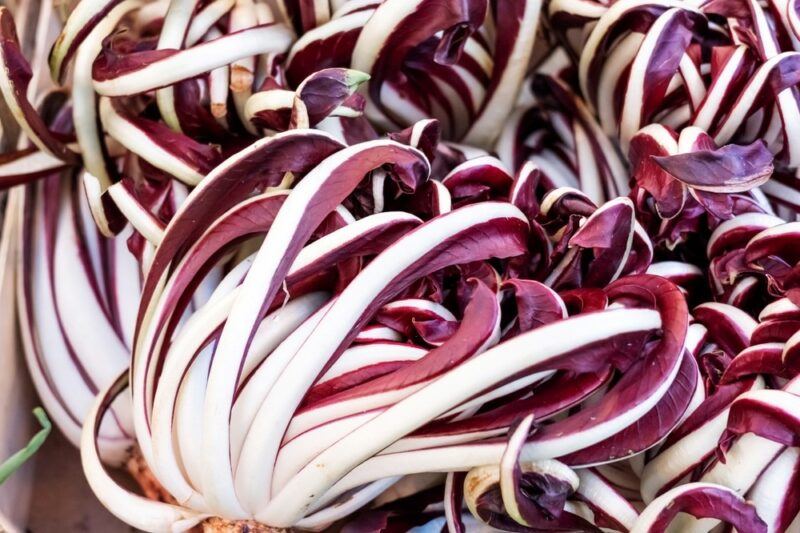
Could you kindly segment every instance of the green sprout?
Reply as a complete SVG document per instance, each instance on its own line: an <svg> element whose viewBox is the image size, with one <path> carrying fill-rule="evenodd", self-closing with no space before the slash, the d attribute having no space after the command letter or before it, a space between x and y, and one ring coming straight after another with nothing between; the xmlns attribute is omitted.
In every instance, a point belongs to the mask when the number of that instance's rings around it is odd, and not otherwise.
<svg viewBox="0 0 800 533"><path fill-rule="evenodd" d="M4 483L8 478L12 474L17 470L32 456L37 452L44 442L52 429L52 425L45 412L41 407L36 407L32 412L41 426L41 430L33 436L25 448L21 449L10 457L4 462L0 464L0 484Z"/></svg>

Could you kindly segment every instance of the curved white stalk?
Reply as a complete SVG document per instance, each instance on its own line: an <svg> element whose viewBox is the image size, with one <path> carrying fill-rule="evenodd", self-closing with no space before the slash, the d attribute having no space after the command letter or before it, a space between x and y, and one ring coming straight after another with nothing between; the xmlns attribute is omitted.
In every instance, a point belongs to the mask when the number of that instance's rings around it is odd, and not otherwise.
<svg viewBox="0 0 800 533"><path fill-rule="evenodd" d="M238 486L240 493L250 495L250 505L257 509L268 497L271 478L272 460L263 460L265 452L270 458L277 455L278 447L295 409L313 380L357 323L367 304L382 293L390 284L444 241L479 224L503 218L525 220L520 212L508 204L489 204L479 208L471 206L452 212L416 229L388 248L367 266L347 287L326 313L337 320L322 321L302 346L266 398L243 449L238 469L248 474L241 479L243 484Z"/></svg>
<svg viewBox="0 0 800 533"><path fill-rule="evenodd" d="M171 346L153 403L151 425L154 461L151 465L155 474L164 486L180 503L196 509L206 508L202 497L185 482L174 453L174 408L185 370L201 346L224 321L237 294L233 291L229 296L197 311L183 328ZM244 375L248 375L252 367L269 354L296 328L321 306L327 296L323 293L313 293L291 301L286 306L263 319L256 333L248 355L252 362L243 369Z"/></svg>
<svg viewBox="0 0 800 533"><path fill-rule="evenodd" d="M96 440L97 429L106 413L109 401L119 394L127 384L126 372L98 395L84 425L81 436L81 459L85 475L90 486L105 507L121 520L135 527L146 531L171 533L190 530L207 516L178 506L153 501L133 493L121 487L117 483L106 471L99 457Z"/></svg>
<svg viewBox="0 0 800 533"><path fill-rule="evenodd" d="M482 111L471 126L464 139L467 143L484 147L491 146L501 131L503 122L513 107L520 91L533 50L542 4L539 0L525 1L523 11L519 16L520 32L512 48L508 53L507 64L498 78L493 82L496 86L489 99L483 102Z"/></svg>
<svg viewBox="0 0 800 533"><path fill-rule="evenodd" d="M344 477L331 491L335 494L368 481L364 478L425 471L441 471L464 468L476 460L485 461L477 464L490 464L499 460L502 451L497 445L477 446L482 453L470 453L444 460L444 455L455 450L434 449L425 452L442 460L437 467L433 461L409 461L392 457L386 467L375 467L369 463L386 461L390 456L368 459L388 444L474 394L474 376L481 376L481 382L485 385L499 381L541 360L578 349L583 345L593 342L594 334L607 336L659 327L659 314L653 311L620 309L598 314L582 316L555 323L516 337L460 365L431 384L394 405L329 448L302 470L256 515L258 519L274 525L290 524L334 485L336 479ZM522 455L524 459L555 457L586 446L588 438L595 442L615 433L646 412L658 400L659 396L606 423L605 428L592 431L593 436L579 435L554 439L552 445L537 442L530 451L525 447ZM535 359L526 347L537 346ZM391 474L392 464L401 471ZM454 468L453 460L464 466Z"/></svg>
<svg viewBox="0 0 800 533"><path fill-rule="evenodd" d="M191 186L197 185L204 177L197 169L193 168L184 161L172 154L161 146L147 133L138 128L135 124L116 112L110 99L106 97L101 97L99 107L100 117L104 127L108 134L133 153L138 155L151 164Z"/></svg>
<svg viewBox="0 0 800 533"><path fill-rule="evenodd" d="M638 512L630 502L619 493L609 481L593 469L581 469L576 471L580 481L576 492L588 502L590 506L598 509L626 528L631 529L634 525L638 517Z"/></svg>
<svg viewBox="0 0 800 533"><path fill-rule="evenodd" d="M71 91L72 93L73 119L77 141L81 148L81 154L85 170L99 181L101 191L105 191L111 184L112 179L106 168L107 163L103 148L104 144L103 135L98 126L97 102L92 81L92 65L102 50L102 45L105 38L113 32L118 23L126 14L142 6L142 2L135 0L125 0L111 10L103 19L83 40L75 54Z"/></svg>
<svg viewBox="0 0 800 533"><path fill-rule="evenodd" d="M156 49L179 49L183 47L187 31L190 27L192 17L199 0L170 0L169 7L165 16ZM182 131L175 107L174 91L172 87L166 87L156 91L156 99L160 114L167 125L176 131Z"/></svg>
<svg viewBox="0 0 800 533"><path fill-rule="evenodd" d="M170 85L229 64L238 59L258 54L283 52L290 45L291 37L289 30L279 25L270 25L255 27L199 44L151 63L136 70L103 80L94 79L94 86L97 93L103 96L120 96L136 94Z"/></svg>
<svg viewBox="0 0 800 533"><path fill-rule="evenodd" d="M121 181L108 188L109 195L113 200L118 208L136 230L151 243L156 246L160 243L163 237L164 229L163 223L156 219L149 210L145 208Z"/></svg>
<svg viewBox="0 0 800 533"><path fill-rule="evenodd" d="M718 444L719 439L726 427L729 409L727 408L720 411L693 431L668 448L660 450L659 454L652 460L647 463L642 474L641 491L644 502L649 503L654 500L664 487L671 483L676 483L700 463L712 455ZM764 387L763 379L755 380L751 390L757 390Z"/></svg>

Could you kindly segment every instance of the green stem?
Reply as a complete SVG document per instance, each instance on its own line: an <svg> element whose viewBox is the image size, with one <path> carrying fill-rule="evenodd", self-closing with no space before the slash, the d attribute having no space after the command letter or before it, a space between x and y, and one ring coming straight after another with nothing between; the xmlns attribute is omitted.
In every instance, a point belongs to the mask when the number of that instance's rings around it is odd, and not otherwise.
<svg viewBox="0 0 800 533"><path fill-rule="evenodd" d="M33 436L26 447L17 452L0 465L0 484L6 481L7 478L17 470L39 449L46 439L52 429L52 425L45 412L41 407L37 407L32 411L41 426L41 430Z"/></svg>

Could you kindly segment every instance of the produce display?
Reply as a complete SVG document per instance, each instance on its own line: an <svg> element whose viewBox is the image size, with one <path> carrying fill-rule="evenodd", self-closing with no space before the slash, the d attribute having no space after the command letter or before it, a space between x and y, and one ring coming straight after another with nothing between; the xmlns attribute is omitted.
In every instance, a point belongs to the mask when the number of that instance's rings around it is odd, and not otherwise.
<svg viewBox="0 0 800 533"><path fill-rule="evenodd" d="M22 350L40 402L54 424L79 450L84 474L98 501L123 522L143 531L540 532L800 532L800 18L798 0L83 0L0 6L0 92L4 101L3 130L22 133L0 156L0 177L16 284L15 306ZM38 5L35 25L24 13Z"/></svg>

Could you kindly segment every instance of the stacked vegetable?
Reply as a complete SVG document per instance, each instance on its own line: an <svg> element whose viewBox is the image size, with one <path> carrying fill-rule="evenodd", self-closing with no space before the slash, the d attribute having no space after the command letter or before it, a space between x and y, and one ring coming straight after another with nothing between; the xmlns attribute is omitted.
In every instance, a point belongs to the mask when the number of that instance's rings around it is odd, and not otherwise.
<svg viewBox="0 0 800 533"><path fill-rule="evenodd" d="M8 11L0 7L0 89L31 144L2 157L0 177L19 199L19 314L32 376L57 425L79 438L85 474L99 499L123 521L146 531L180 531L194 526L359 531L437 530L584 531L711 531L724 521L740 532L800 531L800 251L799 193L794 181L800 153L800 7L793 2L738 0L680 1L500 0L200 1L81 0L69 14L49 55L50 73L65 89L30 95L30 73ZM149 469L148 499L122 488L105 469L130 458Z"/></svg>

